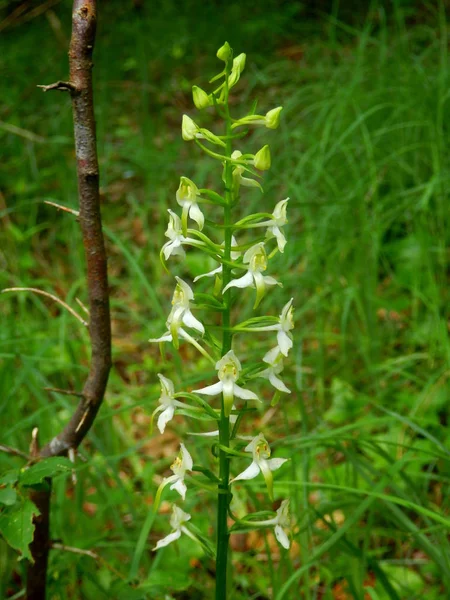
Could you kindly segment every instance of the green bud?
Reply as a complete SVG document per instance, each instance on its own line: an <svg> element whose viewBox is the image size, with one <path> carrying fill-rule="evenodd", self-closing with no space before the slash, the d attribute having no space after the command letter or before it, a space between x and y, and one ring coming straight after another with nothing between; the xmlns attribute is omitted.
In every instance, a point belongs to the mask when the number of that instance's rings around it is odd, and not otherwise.
<svg viewBox="0 0 450 600"><path fill-rule="evenodd" d="M191 141L199 137L204 137L198 133L199 129L193 120L187 115L183 115L182 120L182 136L183 140L187 141Z"/></svg>
<svg viewBox="0 0 450 600"><path fill-rule="evenodd" d="M241 74L245 67L246 61L246 53L242 53L235 58L234 57L232 69L228 81L228 85L230 88L234 86L238 82L240 78L240 74Z"/></svg>
<svg viewBox="0 0 450 600"><path fill-rule="evenodd" d="M232 55L232 51L230 45L226 41L223 46L218 50L216 55L217 57L218 58L224 62L226 62L230 59Z"/></svg>
<svg viewBox="0 0 450 600"><path fill-rule="evenodd" d="M270 169L271 163L271 158L269 146L265 145L264 147L260 149L254 157L253 164L258 170L263 171Z"/></svg>
<svg viewBox="0 0 450 600"><path fill-rule="evenodd" d="M201 110L213 104L212 99L204 90L197 86L192 86L193 99L194 103L197 109Z"/></svg>
<svg viewBox="0 0 450 600"><path fill-rule="evenodd" d="M283 109L284 108L280 106L280 107L275 108L267 112L265 116L265 126L270 129L274 129L278 128L280 120L280 114Z"/></svg>

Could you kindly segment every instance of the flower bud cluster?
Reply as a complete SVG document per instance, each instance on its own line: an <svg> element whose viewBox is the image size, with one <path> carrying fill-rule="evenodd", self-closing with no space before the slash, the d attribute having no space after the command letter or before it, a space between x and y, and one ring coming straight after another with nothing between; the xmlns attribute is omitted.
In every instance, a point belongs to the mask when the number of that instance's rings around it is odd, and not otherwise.
<svg viewBox="0 0 450 600"><path fill-rule="evenodd" d="M217 57L226 64L224 68L211 82L222 81L210 94L197 86L193 86L193 102L199 110L213 106L226 122L225 134L218 134L201 127L187 114L182 117L182 138L195 144L208 155L220 162L223 169L224 192L201 189L188 177L182 175L175 199L181 210L180 216L169 208L169 223L165 234L168 240L163 246L160 255L164 265L173 257L185 259L185 247L192 247L217 261L218 266L211 271L196 276L192 283L204 289L208 282L197 283L204 278L214 278L211 292L200 294L201 300L196 304L196 291L185 281L176 275L171 309L166 322L166 333L149 341L161 343L170 342L177 349L182 342L192 345L216 367L217 380L191 391L176 391L173 382L163 374L158 374L161 387L159 403L151 419L158 415L157 426L161 434L178 410L193 418L210 419L216 424L215 430L198 435L220 436L220 452L227 454L217 476L211 473L208 466L199 470L216 486L219 481L228 489L230 485L263 475L270 499L273 499L273 475L288 459L271 457L271 448L262 432L251 438L239 438L238 432L247 402L262 404L261 392L254 386L257 379L266 380L275 390L275 400L280 393L289 394L290 390L279 377L284 367L284 361L293 345L293 298L287 302L278 316L256 316L244 322L232 323L231 306L245 294L244 289L255 290L253 309L257 310L270 288L283 285L274 277L266 273L275 254L284 252L287 241L283 229L287 222L288 198L276 202L272 213L255 213L233 222L233 209L239 202L241 186L261 189L260 174L271 167L270 147L266 144L254 154L232 149L232 144L239 136L232 132L239 127L264 126L271 130L279 127L281 107L273 108L264 115L248 114L238 119L232 119L229 112L229 92L239 81L246 64L246 54L241 54L234 58L230 45L226 43L217 51ZM276 332L275 342L257 362L243 368L237 353L235 339L243 333ZM164 479L158 492L158 499L167 485L185 499L187 488L185 481L193 471L193 459L182 442L179 455L171 466L172 474ZM289 548L289 500L284 500L273 518L263 521L236 518L236 525L244 523L249 527L273 527L277 539L283 547ZM184 533L202 543L189 527L190 515L174 504L171 522L172 532L157 544L158 549L177 539ZM228 474L229 464L234 455L245 457L245 452L252 456L252 463L233 478ZM224 222L215 222L204 217L204 206L212 204L223 209ZM221 317L221 341L217 335L217 325L213 329L208 323ZM251 439L241 453L241 439ZM218 232L224 232L224 238L217 240ZM203 481L200 486L215 489ZM197 479L191 478L193 486Z"/></svg>

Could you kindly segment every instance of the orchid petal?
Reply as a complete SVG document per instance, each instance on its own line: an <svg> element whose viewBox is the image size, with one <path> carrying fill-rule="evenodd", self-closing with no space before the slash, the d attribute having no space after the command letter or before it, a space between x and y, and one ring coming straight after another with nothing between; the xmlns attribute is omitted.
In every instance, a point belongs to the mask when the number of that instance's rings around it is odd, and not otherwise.
<svg viewBox="0 0 450 600"><path fill-rule="evenodd" d="M202 230L204 225L204 216L202 212L196 203L192 203L190 206L189 211L189 216L196 222L199 227L200 230Z"/></svg>
<svg viewBox="0 0 450 600"><path fill-rule="evenodd" d="M221 293L225 293L229 288L233 287L244 288L249 287L253 287L253 277L251 272L247 271L245 275L237 279L231 280L225 287Z"/></svg>
<svg viewBox="0 0 450 600"><path fill-rule="evenodd" d="M181 534L181 529L179 529L171 533L164 538L158 541L156 545L153 550L155 551L161 548L166 546L176 540L180 538Z"/></svg>
<svg viewBox="0 0 450 600"><path fill-rule="evenodd" d="M157 424L159 430L161 434L163 434L166 426L169 421L173 418L175 410L174 406L168 406L160 415L158 419ZM161 406L156 409L155 412L164 408Z"/></svg>
<svg viewBox="0 0 450 600"><path fill-rule="evenodd" d="M205 330L203 324L195 317L194 316L190 310L191 309L187 309L184 313L182 319L183 324L196 330L203 334L205 333Z"/></svg>
<svg viewBox="0 0 450 600"><path fill-rule="evenodd" d="M183 500L185 500L185 499L187 488L185 484L183 479L177 479L177 481L170 486L170 490L175 490L179 493Z"/></svg>
<svg viewBox="0 0 450 600"><path fill-rule="evenodd" d="M240 480L249 480L255 478L259 474L260 470L260 466L254 461L253 461L250 466L237 476L233 479L232 479L230 483Z"/></svg>
<svg viewBox="0 0 450 600"><path fill-rule="evenodd" d="M258 396L253 392L249 390L243 388L235 384L234 385L234 395L239 398L247 400L259 400Z"/></svg>
<svg viewBox="0 0 450 600"><path fill-rule="evenodd" d="M223 383L224 382L220 381L219 382L201 389L193 390L193 393L196 393L211 396L218 395L216 394L222 393L223 387Z"/></svg>
<svg viewBox="0 0 450 600"><path fill-rule="evenodd" d="M287 535L284 530L280 525L276 525L274 529L275 536L278 541L285 549L289 549L290 547L290 541Z"/></svg>

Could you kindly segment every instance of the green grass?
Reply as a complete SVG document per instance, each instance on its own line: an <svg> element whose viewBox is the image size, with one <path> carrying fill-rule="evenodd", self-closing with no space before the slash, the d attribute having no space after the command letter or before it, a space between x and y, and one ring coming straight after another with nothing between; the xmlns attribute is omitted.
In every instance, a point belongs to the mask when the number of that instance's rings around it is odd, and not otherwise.
<svg viewBox="0 0 450 600"><path fill-rule="evenodd" d="M155 556L149 550L168 529L168 514L158 515L138 571L141 590L134 592L124 583L140 532L161 477L172 460L180 438L196 427L179 418L170 435L149 437L149 418L158 396L157 374L163 368L157 350L146 341L162 333L173 284L157 261L166 225L166 209L173 206L179 175L186 175L201 185L214 185L211 162L181 140L179 129L182 112L192 113L190 83L202 84L216 68L213 52L227 39L238 52L248 52L248 65L238 92L243 101L258 97L261 112L283 104L283 124L271 139L273 166L265 181L265 208L290 195L286 253L273 261L273 272L283 273L284 289L271 294L263 303L263 311L275 315L287 297L295 296L296 318L295 346L284 378L294 393L280 402L265 430L279 454L292 460L276 480L275 497L291 496L297 523L292 554L280 553L270 536L256 536L251 547L234 551L235 598L284 599L332 599L345 589L349 599L441 599L450 584L448 407L450 348L448 334L449 163L447 145L450 114L447 15L432 2L408 14L411 3L389 9L374 2L364 20L342 21L336 9L309 23L268 2L240 29L230 25L243 21L244 8L219 6L198 15L192 2L183 13L169 2L156 14L130 12L125 2L102 15L96 52L96 93L103 204L112 291L115 366L104 408L81 451L88 461L79 465L77 486L61 478L55 482L52 519L53 537L78 548L93 549L106 561L53 550L49 570L51 598L176 598L210 599L214 583L210 560L185 540ZM61 30L43 16L2 34L5 49L0 62L5 84L0 106L0 143L2 147L0 214L0 287L25 284L55 292L76 307L75 296L86 302L83 258L78 227L71 217L41 203L45 199L76 206L70 102L63 94L43 94L34 87L66 76L66 49L57 32L69 39L70 9L58 5ZM73 398L43 391L43 387L80 387L87 369L86 334L74 319L42 298L23 295L0 295L0 408L3 443L26 450L35 425L43 443L66 421L74 405ZM23 589L24 564L0 541L0 597L9 597ZM205 491L188 494L185 508L202 531L213 536L214 501ZM249 510L261 508L258 479L242 496ZM191 353L184 357L185 386L200 381ZM212 462L206 442L196 441L195 462ZM245 211L261 207L260 195L247 194ZM21 462L0 453L0 471ZM260 148L262 133L256 131L249 143ZM202 269L195 256L190 259L191 269ZM207 21L214 16L217 27L212 31ZM25 130L15 134L5 123ZM269 40L261 52L260 39Z"/></svg>

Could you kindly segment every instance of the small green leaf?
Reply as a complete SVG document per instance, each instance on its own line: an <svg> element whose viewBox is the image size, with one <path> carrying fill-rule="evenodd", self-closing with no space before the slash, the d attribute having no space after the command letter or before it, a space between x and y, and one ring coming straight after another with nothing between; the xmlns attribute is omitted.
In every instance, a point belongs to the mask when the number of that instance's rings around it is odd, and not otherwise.
<svg viewBox="0 0 450 600"><path fill-rule="evenodd" d="M11 487L5 487L7 488L0 489L0 504L3 504L9 506L15 504L17 497L17 495L16 490Z"/></svg>
<svg viewBox="0 0 450 600"><path fill-rule="evenodd" d="M5 485L10 484L12 484L18 481L20 473L19 469L11 469L13 470L6 471L0 478L0 485L5 484Z"/></svg>
<svg viewBox="0 0 450 600"><path fill-rule="evenodd" d="M45 459L34 465L21 471L20 482L23 485L34 485L40 483L49 477L52 477L62 472L67 473L71 472L73 466L69 459L62 457L52 457Z"/></svg>
<svg viewBox="0 0 450 600"><path fill-rule="evenodd" d="M0 532L11 547L17 550L22 554L22 558L27 558L33 560L28 545L32 542L34 533L33 516L40 514L36 506L28 499L24 499L22 502L13 504L13 506L5 508L0 515Z"/></svg>

